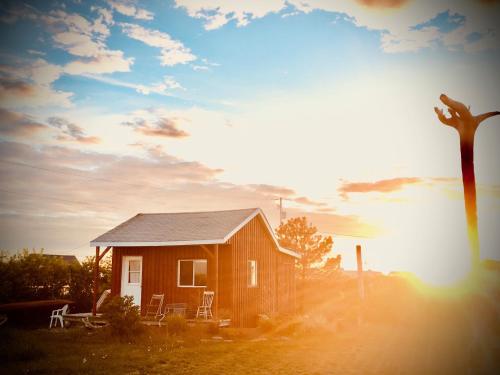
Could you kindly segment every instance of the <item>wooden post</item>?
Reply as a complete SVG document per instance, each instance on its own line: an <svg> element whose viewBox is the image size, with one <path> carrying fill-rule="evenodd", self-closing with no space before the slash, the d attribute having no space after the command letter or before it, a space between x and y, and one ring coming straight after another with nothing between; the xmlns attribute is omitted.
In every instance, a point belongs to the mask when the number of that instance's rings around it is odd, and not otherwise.
<svg viewBox="0 0 500 375"><path fill-rule="evenodd" d="M99 271L100 251L100 247L98 246L97 245L96 250L94 268L94 282L93 299L93 303L92 312L93 316L96 316L97 310L97 299L99 284Z"/></svg>
<svg viewBox="0 0 500 375"><path fill-rule="evenodd" d="M361 245L356 245L356 254L357 262L358 282L358 290L360 299L363 300L365 296L364 286L363 273L362 258Z"/></svg>
<svg viewBox="0 0 500 375"><path fill-rule="evenodd" d="M214 301L214 315L215 319L218 319L218 315L219 293L219 249L218 244L214 244L214 248L215 278L215 286L214 290L215 294Z"/></svg>

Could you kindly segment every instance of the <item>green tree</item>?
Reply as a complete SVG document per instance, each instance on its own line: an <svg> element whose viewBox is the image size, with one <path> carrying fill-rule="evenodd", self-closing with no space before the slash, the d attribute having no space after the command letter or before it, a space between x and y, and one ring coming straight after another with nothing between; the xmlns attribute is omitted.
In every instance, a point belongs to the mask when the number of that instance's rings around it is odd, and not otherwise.
<svg viewBox="0 0 500 375"><path fill-rule="evenodd" d="M89 311L92 303L93 287L94 257L88 257L80 264L76 262L69 264L59 257L49 257L43 255L43 250L38 251L25 249L14 256L0 250L0 303L57 298L68 298L76 303L71 307L76 311ZM111 257L106 257L100 264L99 282L100 288L99 294L110 287L111 275Z"/></svg>
<svg viewBox="0 0 500 375"><path fill-rule="evenodd" d="M4 252L1 257L0 274L0 301L4 302L8 302L37 299L59 298L63 296L64 292L64 287L68 285L69 275L69 269L67 264L61 258L55 257L47 257L43 255L43 249L40 252L24 250L19 253L11 256L9 256Z"/></svg>
<svg viewBox="0 0 500 375"><path fill-rule="evenodd" d="M277 236L280 246L293 250L300 254L302 258L297 261L297 266L301 273L302 280L306 279L307 273L312 264L320 262L326 254L330 252L333 244L332 236L324 237L317 233L317 228L311 224L307 222L306 217L297 217L289 219L286 223L280 225L276 230Z"/></svg>
<svg viewBox="0 0 500 375"><path fill-rule="evenodd" d="M71 308L77 311L90 311L92 306L93 294L94 264L95 257L86 257L81 264L73 265L71 269L71 278L69 282L69 298L75 302L75 305ZM99 263L99 287L98 296L106 289L110 289L111 277L111 257L106 257Z"/></svg>

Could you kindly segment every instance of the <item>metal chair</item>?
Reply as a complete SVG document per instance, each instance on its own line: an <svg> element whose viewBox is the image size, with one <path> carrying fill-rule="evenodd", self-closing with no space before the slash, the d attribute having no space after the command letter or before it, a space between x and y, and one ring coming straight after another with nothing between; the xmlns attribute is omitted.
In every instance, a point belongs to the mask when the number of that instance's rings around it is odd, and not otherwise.
<svg viewBox="0 0 500 375"><path fill-rule="evenodd" d="M161 314L162 307L164 298L164 294L153 294L149 303L147 306L146 311L145 317L148 318L154 318L154 319L158 318Z"/></svg>

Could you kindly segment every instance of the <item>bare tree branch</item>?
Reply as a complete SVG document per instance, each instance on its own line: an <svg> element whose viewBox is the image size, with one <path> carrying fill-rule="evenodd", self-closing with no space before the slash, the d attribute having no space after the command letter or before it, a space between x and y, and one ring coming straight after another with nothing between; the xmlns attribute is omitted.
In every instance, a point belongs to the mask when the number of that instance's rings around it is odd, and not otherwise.
<svg viewBox="0 0 500 375"><path fill-rule="evenodd" d="M443 103L444 104L452 110L456 112L462 120L468 121L468 120L473 118L473 117L469 109L462 103L454 100L450 98L444 94L440 94L440 99Z"/></svg>
<svg viewBox="0 0 500 375"><path fill-rule="evenodd" d="M476 122L479 124L483 121L490 117L497 116L495 115L500 115L500 112L498 111L492 111L494 112L483 113L485 114L478 115L474 117Z"/></svg>
<svg viewBox="0 0 500 375"><path fill-rule="evenodd" d="M435 111L437 115L439 120L444 124L456 128L458 124L451 118L448 118L444 115L443 110L436 107L434 107L434 111Z"/></svg>

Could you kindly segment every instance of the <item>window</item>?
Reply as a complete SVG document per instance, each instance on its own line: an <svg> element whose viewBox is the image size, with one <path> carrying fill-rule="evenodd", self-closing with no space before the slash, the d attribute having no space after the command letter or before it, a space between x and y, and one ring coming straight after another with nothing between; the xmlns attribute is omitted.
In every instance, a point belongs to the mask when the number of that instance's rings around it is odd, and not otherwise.
<svg viewBox="0 0 500 375"><path fill-rule="evenodd" d="M128 283L133 284L138 284L140 283L141 273L141 261L139 260L130 260L128 264L129 265L128 274Z"/></svg>
<svg viewBox="0 0 500 375"><path fill-rule="evenodd" d="M248 266L247 270L248 276L248 287L256 287L257 285L257 264L256 260L248 260Z"/></svg>
<svg viewBox="0 0 500 375"><path fill-rule="evenodd" d="M198 259L196 260L178 260L178 287L206 287L207 281L207 259Z"/></svg>

